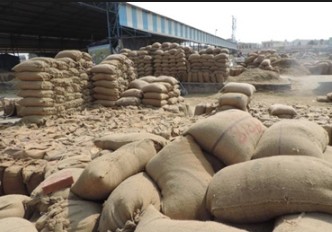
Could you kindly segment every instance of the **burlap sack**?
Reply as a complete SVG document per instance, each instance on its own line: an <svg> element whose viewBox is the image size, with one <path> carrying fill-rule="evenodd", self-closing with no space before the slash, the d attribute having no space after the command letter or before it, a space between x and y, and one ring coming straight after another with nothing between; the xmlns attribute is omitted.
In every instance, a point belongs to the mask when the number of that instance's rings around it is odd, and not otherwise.
<svg viewBox="0 0 332 232"><path fill-rule="evenodd" d="M201 222L203 221L185 220L172 220L158 211L151 205L144 211L144 212L140 219L138 224L134 232L156 232L154 231L163 232L175 231L182 232L191 232L195 231L204 232L246 232L243 230L220 223L209 221Z"/></svg>
<svg viewBox="0 0 332 232"><path fill-rule="evenodd" d="M162 93L167 93L169 91L165 85L160 83L152 83L148 85L143 87L142 89L143 93L149 92Z"/></svg>
<svg viewBox="0 0 332 232"><path fill-rule="evenodd" d="M168 94L166 93L149 92L145 92L144 94L144 98L146 99L150 99L165 100L169 98Z"/></svg>
<svg viewBox="0 0 332 232"><path fill-rule="evenodd" d="M136 97L123 97L121 98L116 101L116 105L119 106L137 106L141 104L141 99Z"/></svg>
<svg viewBox="0 0 332 232"><path fill-rule="evenodd" d="M107 88L118 88L119 86L119 85L118 81L112 81L104 80L101 80L93 82L94 87L95 86Z"/></svg>
<svg viewBox="0 0 332 232"><path fill-rule="evenodd" d="M53 91L49 90L21 90L16 94L19 96L24 98L28 97L39 98L53 98L55 94L54 93Z"/></svg>
<svg viewBox="0 0 332 232"><path fill-rule="evenodd" d="M253 95L256 90L255 86L247 83L241 83L231 82L227 82L224 87L220 90L220 92L227 93L231 92L240 93L247 95L249 97L251 97Z"/></svg>
<svg viewBox="0 0 332 232"><path fill-rule="evenodd" d="M5 194L16 194L27 195L28 193L25 185L23 181L22 171L23 165L23 163L17 162L16 163L6 168L3 175L2 183L3 189Z"/></svg>
<svg viewBox="0 0 332 232"><path fill-rule="evenodd" d="M62 177L64 173L71 173L72 176L75 184L79 177L82 173L84 169L80 168L67 168L69 169L64 169L54 173L47 177L46 177L44 181L42 182L32 191L31 196L32 199L37 199L38 201L36 205L37 208L39 212L46 212L49 206L56 202L57 202L64 199L71 199L75 200L79 199L75 194L71 193L70 188L71 187L64 188L52 193L48 194L47 195L43 193L43 188L42 190L43 185L53 179L60 178Z"/></svg>
<svg viewBox="0 0 332 232"><path fill-rule="evenodd" d="M18 64L12 68L13 71L18 72L43 72L47 71L50 66L46 62L38 60L28 60Z"/></svg>
<svg viewBox="0 0 332 232"><path fill-rule="evenodd" d="M234 93L228 92L230 93L225 93L220 96L218 101L220 106L231 106L241 110L246 111L249 103L249 98L247 95L240 93Z"/></svg>
<svg viewBox="0 0 332 232"><path fill-rule="evenodd" d="M214 172L213 169L209 163L205 158L200 148L190 136L185 137L178 137L173 141L167 145L147 164L146 169L147 172L158 185L161 190L162 198L162 212L166 215L173 219L200 219L205 220L210 218L205 208L205 193Z"/></svg>
<svg viewBox="0 0 332 232"><path fill-rule="evenodd" d="M47 161L42 159L36 159L31 161L27 164L27 165L23 167L22 172L23 181L29 194L31 194L34 189L44 180L44 176L45 170L47 163Z"/></svg>
<svg viewBox="0 0 332 232"><path fill-rule="evenodd" d="M329 141L328 135L325 129L313 122L306 120L285 119L274 124L265 131L257 145L255 152L253 156L254 159L259 158L278 155L293 155L323 157L323 152L324 152Z"/></svg>
<svg viewBox="0 0 332 232"><path fill-rule="evenodd" d="M50 107L54 106L54 100L50 98L39 98L27 97L18 101L18 105L19 104L26 107Z"/></svg>
<svg viewBox="0 0 332 232"><path fill-rule="evenodd" d="M94 73L93 77L92 78L93 81L99 81L103 80L112 81L116 81L118 78L119 77L115 74L111 74L99 73Z"/></svg>
<svg viewBox="0 0 332 232"><path fill-rule="evenodd" d="M143 96L143 92L139 89L129 89L125 91L121 94L121 97L133 97L142 98Z"/></svg>
<svg viewBox="0 0 332 232"><path fill-rule="evenodd" d="M146 173L140 173L128 178L124 181L112 192L107 200L103 205L103 209L100 218L99 227L99 231L116 231L124 228L126 224L133 223L137 223L140 215L150 204L154 206L159 212L160 208L160 194L158 188L148 176Z"/></svg>
<svg viewBox="0 0 332 232"><path fill-rule="evenodd" d="M47 81L18 81L16 85L17 88L23 90L52 90L53 88L53 84L51 82Z"/></svg>
<svg viewBox="0 0 332 232"><path fill-rule="evenodd" d="M290 231L293 232L305 232L328 231L332 231L332 217L330 214L316 213L302 213L300 214L296 214L286 215L281 217L276 220L276 225L273 231L274 232L286 232Z"/></svg>
<svg viewBox="0 0 332 232"><path fill-rule="evenodd" d="M39 231L35 228L34 224L27 220L22 218L16 217L10 217L6 218L0 219L0 227L2 232L37 232Z"/></svg>
<svg viewBox="0 0 332 232"><path fill-rule="evenodd" d="M157 107L161 107L165 105L167 105L167 101L165 100L151 99L147 99L143 98L142 101L143 104L145 105L149 105Z"/></svg>
<svg viewBox="0 0 332 232"><path fill-rule="evenodd" d="M290 117L294 117L297 113L295 109L291 106L282 104L272 104L268 109L268 111L271 115L276 116L285 115L289 115Z"/></svg>
<svg viewBox="0 0 332 232"><path fill-rule="evenodd" d="M175 85L179 83L179 81L175 78L171 76L167 76L163 75L162 76L158 76L153 82L164 82L168 83L172 85Z"/></svg>
<svg viewBox="0 0 332 232"><path fill-rule="evenodd" d="M31 198L27 196L23 195L13 194L8 194L10 195L1 196L0 199L0 219L11 217L28 218L32 212L31 209L29 209L25 207L25 203L31 200Z"/></svg>
<svg viewBox="0 0 332 232"><path fill-rule="evenodd" d="M17 72L16 71L15 76L18 80L25 81L47 81L51 80L52 76L47 72Z"/></svg>
<svg viewBox="0 0 332 232"><path fill-rule="evenodd" d="M207 207L214 216L221 220L236 223L249 223L262 222L286 214L301 212L319 212L332 213L332 205L328 203L332 198L332 191L330 187L330 181L332 177L332 165L324 160L315 157L299 156L276 156L249 161L229 166L224 168L215 174L207 190Z"/></svg>
<svg viewBox="0 0 332 232"><path fill-rule="evenodd" d="M158 80L157 79L155 76L143 76L145 77L140 77L139 80L145 81L149 83L151 83Z"/></svg>
<svg viewBox="0 0 332 232"><path fill-rule="evenodd" d="M63 50L59 52L58 52L55 57L56 59L59 58L65 58L67 57L73 59L74 61L78 61L83 58L83 53L81 51L77 50Z"/></svg>
<svg viewBox="0 0 332 232"><path fill-rule="evenodd" d="M116 106L116 101L104 100L96 100L92 103L96 105L101 105L107 107L112 107Z"/></svg>
<svg viewBox="0 0 332 232"><path fill-rule="evenodd" d="M98 64L91 68L91 72L94 73L113 74L117 74L117 68L115 66L108 64Z"/></svg>
<svg viewBox="0 0 332 232"><path fill-rule="evenodd" d="M167 140L164 138L160 136L153 134L145 132L139 132L137 133L133 132L131 133L112 133L110 134L94 140L94 144L101 149L116 150L125 145L133 142L138 141L145 139L148 139L153 141L157 150L159 150L167 144Z"/></svg>
<svg viewBox="0 0 332 232"><path fill-rule="evenodd" d="M116 102L119 98L119 96L117 95L108 95L95 93L92 95L95 99L100 100L114 101Z"/></svg>
<svg viewBox="0 0 332 232"><path fill-rule="evenodd" d="M104 95L115 96L120 96L120 91L118 89L114 88L110 88L98 87L94 87L93 90L95 93Z"/></svg>
<svg viewBox="0 0 332 232"><path fill-rule="evenodd" d="M49 207L47 212L38 219L35 224L36 228L40 231L47 232L57 231L78 232L92 232L97 231L98 225L98 221L101 211L101 205L98 203L86 201L78 200L64 200L56 203Z"/></svg>
<svg viewBox="0 0 332 232"><path fill-rule="evenodd" d="M75 184L71 187L72 192L84 199L95 200L105 200L114 189L125 179L143 170L146 164L156 153L153 142L150 140L143 140L135 142L123 146L110 155L104 155L93 160L86 168Z"/></svg>
<svg viewBox="0 0 332 232"><path fill-rule="evenodd" d="M216 114L205 119L202 119L193 124L184 134L188 134L193 136L197 142L203 149L216 156L224 163L227 165L250 160L255 150L256 145L266 128L261 122L247 113L240 110L227 110Z"/></svg>

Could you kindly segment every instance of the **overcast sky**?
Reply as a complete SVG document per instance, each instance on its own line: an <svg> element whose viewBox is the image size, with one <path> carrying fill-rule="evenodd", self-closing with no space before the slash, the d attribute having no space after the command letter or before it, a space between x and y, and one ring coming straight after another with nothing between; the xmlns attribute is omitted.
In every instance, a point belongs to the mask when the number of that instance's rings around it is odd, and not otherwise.
<svg viewBox="0 0 332 232"><path fill-rule="evenodd" d="M272 3L268 2L262 3L247 3L225 2L155 2L128 2L132 4L163 15L218 36L226 39L231 38L232 32L232 14L236 18L237 26L235 37L238 42L258 42L273 40L277 40L282 41L286 40L291 41L297 39L329 39L332 35L332 2L321 3L292 3L282 2Z"/></svg>

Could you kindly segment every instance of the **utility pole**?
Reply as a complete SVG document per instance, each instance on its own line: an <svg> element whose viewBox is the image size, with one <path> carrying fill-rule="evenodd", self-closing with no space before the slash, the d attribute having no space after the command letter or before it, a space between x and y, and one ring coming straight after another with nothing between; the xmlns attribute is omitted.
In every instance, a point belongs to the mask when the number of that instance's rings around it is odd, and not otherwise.
<svg viewBox="0 0 332 232"><path fill-rule="evenodd" d="M236 32L237 24L236 26L237 22L236 18L232 15L232 41L235 42L236 42L235 34Z"/></svg>

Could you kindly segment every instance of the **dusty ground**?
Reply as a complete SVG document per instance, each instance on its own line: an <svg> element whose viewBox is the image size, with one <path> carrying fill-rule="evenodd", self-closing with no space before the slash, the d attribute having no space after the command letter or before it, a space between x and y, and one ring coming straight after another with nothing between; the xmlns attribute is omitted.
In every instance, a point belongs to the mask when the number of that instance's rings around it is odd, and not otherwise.
<svg viewBox="0 0 332 232"><path fill-rule="evenodd" d="M175 107L166 111L162 109L139 107L131 107L116 110L102 107L89 109L69 115L65 115L59 118L46 120L38 126L34 124L27 125L23 124L12 125L7 123L0 124L0 155L13 155L18 157L35 156L51 159L55 157L69 157L75 155L85 154L91 156L95 155L98 151L93 145L93 139L97 137L111 133L124 132L137 132L144 131L153 133L169 139L181 134L193 123L200 118L207 117L207 115L197 116L192 116L185 106L185 104L193 107L199 103L217 102L219 94L203 94L189 95L185 97L185 101L181 108ZM252 115L262 120L266 125L270 125L279 119L269 115L267 109L272 103L281 103L294 106L298 112L298 117L303 117L316 122L322 125L327 125L332 124L332 103L321 103L316 101L316 96L332 92L332 76L312 76L308 77L291 77L292 89L285 91L278 91L256 92L250 104Z"/></svg>

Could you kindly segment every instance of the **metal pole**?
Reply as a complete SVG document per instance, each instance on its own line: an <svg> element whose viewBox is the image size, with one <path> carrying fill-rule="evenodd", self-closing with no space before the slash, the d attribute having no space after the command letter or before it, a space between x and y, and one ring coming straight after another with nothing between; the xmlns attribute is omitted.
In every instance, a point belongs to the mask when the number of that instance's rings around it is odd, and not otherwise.
<svg viewBox="0 0 332 232"><path fill-rule="evenodd" d="M106 12L107 22L108 38L110 52L112 55L112 50L111 35L111 27L110 23L109 8L109 2L106 2Z"/></svg>

